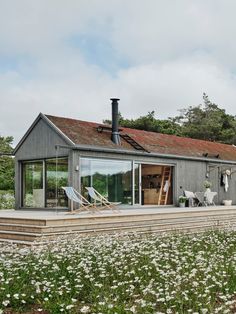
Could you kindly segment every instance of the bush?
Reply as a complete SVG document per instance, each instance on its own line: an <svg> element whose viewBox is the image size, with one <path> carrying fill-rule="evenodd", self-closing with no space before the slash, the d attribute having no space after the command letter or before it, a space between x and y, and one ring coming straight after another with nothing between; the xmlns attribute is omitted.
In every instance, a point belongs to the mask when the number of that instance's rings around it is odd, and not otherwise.
<svg viewBox="0 0 236 314"><path fill-rule="evenodd" d="M7 191L0 191L0 209L13 209L15 206L15 201L14 192L11 190Z"/></svg>

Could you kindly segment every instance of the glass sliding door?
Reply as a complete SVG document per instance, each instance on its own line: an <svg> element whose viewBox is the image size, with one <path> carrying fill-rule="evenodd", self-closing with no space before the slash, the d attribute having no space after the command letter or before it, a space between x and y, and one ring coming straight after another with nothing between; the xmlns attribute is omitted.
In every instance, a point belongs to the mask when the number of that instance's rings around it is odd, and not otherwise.
<svg viewBox="0 0 236 314"><path fill-rule="evenodd" d="M49 159L37 161L23 162L22 165L22 178L23 176L22 185L23 183L22 192L22 206L26 208L58 208L56 207L64 208L68 207L68 201L66 196L62 187L68 185L68 158L52 158L54 159Z"/></svg>
<svg viewBox="0 0 236 314"><path fill-rule="evenodd" d="M58 158L57 160L55 159L49 159L45 161L46 173L46 185L45 183L46 191L45 195L46 197L46 207L49 208L64 208L68 206L68 201L66 196L62 187L68 185L68 159L66 158Z"/></svg>
<svg viewBox="0 0 236 314"><path fill-rule="evenodd" d="M81 191L84 196L87 197L86 186L93 186L96 190L110 201L113 202L120 202L123 204L132 204L132 163L128 161L123 161L103 159L95 159L81 158Z"/></svg>
<svg viewBox="0 0 236 314"><path fill-rule="evenodd" d="M23 164L23 206L26 207L31 207L40 208L44 207L44 168L43 161L33 161L35 162L31 162Z"/></svg>

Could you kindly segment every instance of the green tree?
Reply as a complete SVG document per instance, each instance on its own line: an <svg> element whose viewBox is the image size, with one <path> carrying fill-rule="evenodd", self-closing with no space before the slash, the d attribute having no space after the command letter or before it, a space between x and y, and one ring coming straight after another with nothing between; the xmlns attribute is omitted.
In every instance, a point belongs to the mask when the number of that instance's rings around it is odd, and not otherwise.
<svg viewBox="0 0 236 314"><path fill-rule="evenodd" d="M5 156L4 153L11 153L13 150L12 145L13 139L14 138L10 136L4 137L0 136L0 190L13 190L14 188L14 159L10 156Z"/></svg>
<svg viewBox="0 0 236 314"><path fill-rule="evenodd" d="M219 108L219 106L209 100L209 98L204 92L203 97L203 104L196 106L191 106L186 109L180 110L181 114L173 119L181 125L182 133L183 136L199 139L222 142L230 144L236 144L236 120L235 116L230 115L226 113L224 109Z"/></svg>
<svg viewBox="0 0 236 314"><path fill-rule="evenodd" d="M155 118L155 111L148 112L148 114L135 119L125 119L120 113L120 126L161 133L166 134L170 134L187 137L205 140L214 141L230 144L236 144L236 117L232 115L227 114L225 110L220 108L219 106L209 100L209 97L204 92L203 97L203 104L195 106L190 106L187 108L180 110L180 115L170 118L162 120ZM104 120L103 122L107 124L111 124L111 120Z"/></svg>
<svg viewBox="0 0 236 314"><path fill-rule="evenodd" d="M149 131L168 134L172 134L181 135L181 127L178 122L176 122L174 118L169 118L164 120L156 119L155 116L155 111L150 111L152 112L148 112L148 114L144 116L140 116L139 118L135 119L125 119L120 113L119 122L120 126L123 127ZM111 120L104 120L103 123L107 124L111 124Z"/></svg>

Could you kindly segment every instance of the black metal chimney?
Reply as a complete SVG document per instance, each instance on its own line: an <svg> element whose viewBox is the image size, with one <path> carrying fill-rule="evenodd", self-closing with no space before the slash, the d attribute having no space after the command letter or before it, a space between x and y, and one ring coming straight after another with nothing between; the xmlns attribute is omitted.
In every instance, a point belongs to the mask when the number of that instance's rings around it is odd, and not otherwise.
<svg viewBox="0 0 236 314"><path fill-rule="evenodd" d="M119 116L118 105L118 101L121 99L116 98L112 98L110 99L112 102L112 132L111 139L115 144L119 145L121 144L119 132Z"/></svg>

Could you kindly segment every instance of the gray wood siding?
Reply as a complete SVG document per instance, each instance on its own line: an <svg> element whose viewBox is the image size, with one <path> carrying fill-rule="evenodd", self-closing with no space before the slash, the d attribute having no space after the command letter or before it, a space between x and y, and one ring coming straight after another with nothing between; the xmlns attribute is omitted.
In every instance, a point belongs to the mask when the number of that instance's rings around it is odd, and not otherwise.
<svg viewBox="0 0 236 314"><path fill-rule="evenodd" d="M47 158L54 157L56 154L55 145L68 145L44 120L40 119L23 143L16 153L16 160L27 160L34 159ZM64 149L60 149L57 155L64 156L68 155L68 150Z"/></svg>
<svg viewBox="0 0 236 314"><path fill-rule="evenodd" d="M196 192L197 191L203 191L204 189L203 183L206 179L206 163L204 162L199 161L183 160L178 160L177 163L177 190L178 196L183 195L184 190Z"/></svg>

